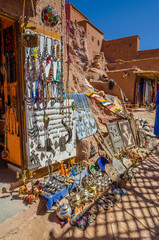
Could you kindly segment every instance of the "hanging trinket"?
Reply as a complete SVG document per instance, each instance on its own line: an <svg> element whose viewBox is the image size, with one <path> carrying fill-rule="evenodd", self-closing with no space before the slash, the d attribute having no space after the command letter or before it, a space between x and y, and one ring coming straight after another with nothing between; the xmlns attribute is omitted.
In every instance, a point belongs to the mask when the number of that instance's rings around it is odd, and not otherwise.
<svg viewBox="0 0 159 240"><path fill-rule="evenodd" d="M63 119L62 118L62 123L67 131L68 133L68 140L64 143L66 144L70 142L72 138L72 131L71 127L68 127L66 123L65 123Z"/></svg>
<svg viewBox="0 0 159 240"><path fill-rule="evenodd" d="M61 75L61 73L59 67L59 62L57 62L57 66L56 79L55 79L53 75L53 80L57 82L59 82Z"/></svg>
<svg viewBox="0 0 159 240"><path fill-rule="evenodd" d="M45 115L44 118L44 123L45 129L47 129L49 124L49 119L48 115Z"/></svg>
<svg viewBox="0 0 159 240"><path fill-rule="evenodd" d="M49 138L47 138L45 142L46 150L47 151L52 151L52 144L53 146L51 139Z"/></svg>
<svg viewBox="0 0 159 240"><path fill-rule="evenodd" d="M28 169L40 168L39 167L41 166L38 156L38 154L35 154L35 153L34 149L31 153L31 154L28 161Z"/></svg>
<svg viewBox="0 0 159 240"><path fill-rule="evenodd" d="M49 57L48 48L48 46L47 41L48 37L45 37L44 46L43 50L42 59L45 60Z"/></svg>
<svg viewBox="0 0 159 240"><path fill-rule="evenodd" d="M31 143L30 147L33 148L34 146L34 144L32 140Z"/></svg>
<svg viewBox="0 0 159 240"><path fill-rule="evenodd" d="M57 49L57 59L60 59L60 44L58 42Z"/></svg>
<svg viewBox="0 0 159 240"><path fill-rule="evenodd" d="M54 27L58 22L59 17L57 12L56 9L53 8L49 6L45 6L47 7L43 8L41 15L42 22L47 26L50 27Z"/></svg>
<svg viewBox="0 0 159 240"><path fill-rule="evenodd" d="M61 74L59 84L59 96L58 98L60 102L61 106L61 114L65 113L64 112L62 108L63 108L64 104L64 100L66 99L65 95L65 91L63 77L64 77L63 62L63 37L61 37Z"/></svg>
<svg viewBox="0 0 159 240"><path fill-rule="evenodd" d="M59 142L60 152L62 152L66 151L66 141L65 136L61 136L63 137L60 137Z"/></svg>

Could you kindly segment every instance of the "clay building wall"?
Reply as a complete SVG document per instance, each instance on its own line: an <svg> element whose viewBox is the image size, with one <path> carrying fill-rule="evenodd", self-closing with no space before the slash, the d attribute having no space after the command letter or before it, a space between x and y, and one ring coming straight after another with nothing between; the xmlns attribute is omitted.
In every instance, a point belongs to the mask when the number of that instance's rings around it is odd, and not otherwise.
<svg viewBox="0 0 159 240"><path fill-rule="evenodd" d="M133 70L129 70L128 72L127 70L119 71L121 70L117 71L107 72L108 77L114 80L118 84L125 94L128 99L131 103L134 103L135 99L136 79L136 75L137 74L133 73L134 69Z"/></svg>
<svg viewBox="0 0 159 240"><path fill-rule="evenodd" d="M74 6L71 4L66 4L65 6L67 15L69 20L71 20L73 22L77 21L77 22L85 20L89 20L88 21L90 20Z"/></svg>
<svg viewBox="0 0 159 240"><path fill-rule="evenodd" d="M91 61L94 59L95 53L100 53L101 48L102 44L103 37L103 33L90 22L85 20L85 21L78 22L79 25L84 27L84 28L86 32L87 47L88 51L89 59Z"/></svg>
<svg viewBox="0 0 159 240"><path fill-rule="evenodd" d="M142 70L153 71L159 71L159 57L155 57L157 58L152 58L138 59L130 61L117 61L116 65L116 69L121 69L132 68L136 67Z"/></svg>
<svg viewBox="0 0 159 240"><path fill-rule="evenodd" d="M94 81L90 82L93 87L99 90L104 91L105 94L109 94L115 96L116 96L120 99L122 100L120 89L115 85L114 86L112 90L109 90L108 88L108 84L107 82L99 81Z"/></svg>
<svg viewBox="0 0 159 240"><path fill-rule="evenodd" d="M136 52L136 59L152 58L159 57L159 49L148 49L150 50L145 50Z"/></svg>
<svg viewBox="0 0 159 240"><path fill-rule="evenodd" d="M135 59L136 55L136 53L139 49L139 36L137 35L135 36L127 37L119 39L112 40L106 41L108 40L103 40L102 47L102 49L101 49L104 53L106 60L111 63L114 62L115 62L116 59L120 59L125 60Z"/></svg>
<svg viewBox="0 0 159 240"><path fill-rule="evenodd" d="M66 13L70 20L70 21L74 22L76 21L80 26L84 27L86 33L85 37L86 37L87 46L88 50L89 60L91 62L93 60L95 53L100 53L103 39L103 32L100 31L96 26L92 24L88 18L84 15L75 7L71 4L67 4L66 7Z"/></svg>

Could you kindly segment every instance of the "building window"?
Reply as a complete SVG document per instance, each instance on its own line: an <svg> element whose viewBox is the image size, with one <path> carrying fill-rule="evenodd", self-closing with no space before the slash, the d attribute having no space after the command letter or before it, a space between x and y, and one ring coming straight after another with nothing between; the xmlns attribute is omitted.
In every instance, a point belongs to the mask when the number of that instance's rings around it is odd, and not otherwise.
<svg viewBox="0 0 159 240"><path fill-rule="evenodd" d="M131 44L130 42L130 46L131 48Z"/></svg>
<svg viewBox="0 0 159 240"><path fill-rule="evenodd" d="M94 43L94 36L92 36L92 40Z"/></svg>
<svg viewBox="0 0 159 240"><path fill-rule="evenodd" d="M100 41L98 39L97 43L98 47L100 45Z"/></svg>

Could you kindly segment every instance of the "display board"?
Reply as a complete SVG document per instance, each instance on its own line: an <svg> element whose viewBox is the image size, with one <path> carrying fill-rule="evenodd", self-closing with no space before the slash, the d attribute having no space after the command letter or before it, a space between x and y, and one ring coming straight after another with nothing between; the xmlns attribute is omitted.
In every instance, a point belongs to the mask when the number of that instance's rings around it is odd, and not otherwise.
<svg viewBox="0 0 159 240"><path fill-rule="evenodd" d="M91 110L87 99L86 94L82 93L70 93L69 96L70 99L74 99L76 106L76 130L78 139L80 140L87 137L92 135L96 133L97 132L97 128L96 123Z"/></svg>
<svg viewBox="0 0 159 240"><path fill-rule="evenodd" d="M76 156L75 108L74 100L66 100L63 77L63 38L59 41L42 35L38 35L39 45L37 48L25 48L25 103L26 123L27 141L28 169L35 170L60 161ZM33 32L27 31L25 32L31 34Z"/></svg>
<svg viewBox="0 0 159 240"><path fill-rule="evenodd" d="M132 131L129 123L128 120L123 120L125 121L121 121L118 123L122 138L123 138L123 141L126 148L129 149L135 147L135 143Z"/></svg>

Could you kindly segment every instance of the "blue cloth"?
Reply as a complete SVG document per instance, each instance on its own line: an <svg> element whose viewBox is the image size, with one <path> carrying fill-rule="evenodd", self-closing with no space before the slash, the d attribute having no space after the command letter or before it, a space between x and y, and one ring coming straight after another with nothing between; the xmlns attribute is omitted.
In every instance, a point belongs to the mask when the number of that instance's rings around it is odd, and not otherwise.
<svg viewBox="0 0 159 240"><path fill-rule="evenodd" d="M155 105L156 103L156 114L155 118L154 133L155 135L159 136L159 90L157 93L156 100Z"/></svg>
<svg viewBox="0 0 159 240"><path fill-rule="evenodd" d="M77 187L78 184L79 186L79 181L76 181L74 183L69 186L65 188L53 195L51 195L47 197L41 194L38 196L41 198L45 200L46 200L46 206L49 211L52 207L54 203L55 204L58 199L59 201L65 197L70 191ZM84 178L82 177L89 176L89 174L87 170L83 170L81 174L81 180ZM77 178L79 180L80 178L80 174L76 175L75 178Z"/></svg>

